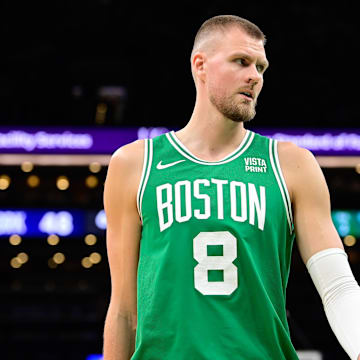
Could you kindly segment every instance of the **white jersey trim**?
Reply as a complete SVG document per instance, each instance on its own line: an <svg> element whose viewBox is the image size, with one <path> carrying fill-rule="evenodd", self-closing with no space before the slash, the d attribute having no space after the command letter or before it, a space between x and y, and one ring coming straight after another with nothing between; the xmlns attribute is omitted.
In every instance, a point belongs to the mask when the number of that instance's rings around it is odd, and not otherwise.
<svg viewBox="0 0 360 360"><path fill-rule="evenodd" d="M142 173L137 195L137 204L138 212L141 220L141 224L143 222L142 211L142 201L144 193L149 176L152 163L153 153L153 143L152 139L145 139L144 148L144 157Z"/></svg>
<svg viewBox="0 0 360 360"><path fill-rule="evenodd" d="M148 139L144 139L144 154L143 163L142 172L138 188L137 195L137 207L140 218L141 218L140 203L140 190L141 190L145 174L146 166L147 162L148 146Z"/></svg>
<svg viewBox="0 0 360 360"><path fill-rule="evenodd" d="M269 153L271 165L281 193L284 205L288 223L290 232L290 235L293 231L293 226L292 219L291 206L289 210L288 205L288 198L287 200L288 193L287 188L285 183L284 182L284 187L286 194L284 192L280 177L278 173L278 170L275 164L275 160L274 159L275 157L273 153L273 144L274 140L270 138L269 145ZM277 142L275 139L275 152L277 155ZM279 167L279 173L283 179L280 166Z"/></svg>
<svg viewBox="0 0 360 360"><path fill-rule="evenodd" d="M278 142L279 141L275 140L275 148L274 146L275 154L275 161L279 172L280 178L282 182L286 197L288 208L289 213L291 222L293 225L293 218L291 202L290 197L288 190L283 174L280 164L279 158L278 155Z"/></svg>
<svg viewBox="0 0 360 360"><path fill-rule="evenodd" d="M240 145L235 151L236 152L242 147L248 138L250 138L249 139L243 149L235 155L231 157L231 154L235 153L233 152L229 155L226 156L226 160L222 160L214 162L207 162L204 160L199 159L194 156L195 155L190 156L182 150L178 144L174 141L168 133L165 134L168 140L175 149L182 155L191 161L199 164L206 165L221 165L231 161L235 159L244 153L251 144L254 138L255 134L254 132L247 130L246 134L243 140ZM176 139L176 141L180 141L177 139L174 135L174 139ZM190 154L189 150L187 150Z"/></svg>

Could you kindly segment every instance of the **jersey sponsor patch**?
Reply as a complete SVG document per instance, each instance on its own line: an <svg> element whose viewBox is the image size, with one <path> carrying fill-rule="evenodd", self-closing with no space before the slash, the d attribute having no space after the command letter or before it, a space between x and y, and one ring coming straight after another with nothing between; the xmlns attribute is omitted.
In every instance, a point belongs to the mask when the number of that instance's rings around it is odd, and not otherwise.
<svg viewBox="0 0 360 360"><path fill-rule="evenodd" d="M245 171L247 172L266 173L267 171L267 165L265 159L261 158L253 157L246 157L244 158L245 166Z"/></svg>

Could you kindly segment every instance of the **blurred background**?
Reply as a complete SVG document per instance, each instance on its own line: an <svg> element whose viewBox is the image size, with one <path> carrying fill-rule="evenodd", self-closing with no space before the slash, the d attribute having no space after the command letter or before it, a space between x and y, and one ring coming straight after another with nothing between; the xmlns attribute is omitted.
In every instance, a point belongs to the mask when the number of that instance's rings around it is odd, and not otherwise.
<svg viewBox="0 0 360 360"><path fill-rule="evenodd" d="M226 14L240 15L256 23L267 36L266 50L270 66L265 75L265 84L258 103L256 118L247 126L253 130L280 139L290 140L313 151L322 168L330 189L334 222L342 239L356 278L360 280L360 247L357 241L360 237L360 134L357 92L359 78L358 49L359 24L354 1L308 3L303 1L271 2L199 1L195 3L173 2L150 2L145 5L128 1L107 0L31 2L3 0L0 5L1 64L0 69L0 281L0 359L59 359L94 360L101 354L103 327L110 296L110 277L106 254L106 222L102 203L103 186L110 156L119 146L139 138L150 137L184 126L190 118L195 100L195 90L190 70L190 55L195 34L202 23L211 16ZM324 313L320 298L295 247L287 294L288 316L293 342L302 359L348 359L331 330Z"/></svg>

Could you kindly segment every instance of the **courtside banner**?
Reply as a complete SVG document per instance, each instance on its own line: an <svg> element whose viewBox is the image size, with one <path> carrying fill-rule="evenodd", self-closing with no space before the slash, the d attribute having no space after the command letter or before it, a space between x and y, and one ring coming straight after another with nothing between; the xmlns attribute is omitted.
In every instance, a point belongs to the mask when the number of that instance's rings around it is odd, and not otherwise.
<svg viewBox="0 0 360 360"><path fill-rule="evenodd" d="M4 154L8 153L17 154L25 153L40 154L111 154L119 147L138 139L149 138L177 129L161 127L119 128L98 128L32 127L0 127L0 153ZM309 150L315 155L336 156L360 156L360 129L307 129L290 129L252 128L253 131L280 141L289 141Z"/></svg>
<svg viewBox="0 0 360 360"><path fill-rule="evenodd" d="M24 127L20 128L0 127L0 153L52 154L112 154L118 147L139 139L153 137L169 131L167 128L154 127L128 128L64 128L61 127L31 128Z"/></svg>
<svg viewBox="0 0 360 360"><path fill-rule="evenodd" d="M265 129L255 128L254 131L259 133L262 135L270 137L279 141L290 141L303 148L310 150L315 155L322 156L320 155L329 156L360 156L360 128L348 129L333 129L329 130L313 129Z"/></svg>

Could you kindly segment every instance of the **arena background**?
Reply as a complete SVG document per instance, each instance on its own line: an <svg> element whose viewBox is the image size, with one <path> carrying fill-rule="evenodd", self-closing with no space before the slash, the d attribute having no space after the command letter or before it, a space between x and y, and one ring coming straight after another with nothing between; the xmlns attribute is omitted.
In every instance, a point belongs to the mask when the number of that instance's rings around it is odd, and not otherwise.
<svg viewBox="0 0 360 360"><path fill-rule="evenodd" d="M358 45L359 25L353 1L308 3L303 1L275 2L201 1L195 2L139 3L110 0L30 2L5 0L0 5L1 56L0 79L0 320L0 359L90 360L101 354L104 321L110 296L110 282L106 251L102 195L108 160L115 148L132 138L152 136L160 131L182 128L190 118L195 99L189 59L194 36L202 22L213 15L234 14L247 18L260 26L268 38L266 49L270 65L257 109L257 116L249 126L252 130L272 134L311 135L320 145L304 140L306 145L312 146L327 179L331 195L334 220L344 242L355 277L360 280L360 252L357 240L360 236L359 182L360 164L358 91L359 73ZM287 295L288 316L294 345L302 354L302 359L348 359L331 330L324 313L320 298L295 247ZM95 140L106 145L106 136L116 141L103 148L74 150L44 144L60 134L88 134L92 132ZM43 142L38 149L26 142L37 137Z"/></svg>

